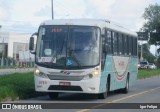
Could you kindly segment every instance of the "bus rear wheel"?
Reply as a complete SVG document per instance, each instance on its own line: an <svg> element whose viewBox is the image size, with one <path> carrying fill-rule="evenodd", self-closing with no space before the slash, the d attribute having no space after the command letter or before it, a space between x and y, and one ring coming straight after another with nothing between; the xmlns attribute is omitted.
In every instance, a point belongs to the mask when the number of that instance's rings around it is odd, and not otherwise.
<svg viewBox="0 0 160 112"><path fill-rule="evenodd" d="M59 94L58 92L49 92L48 94L50 99L57 99Z"/></svg>
<svg viewBox="0 0 160 112"><path fill-rule="evenodd" d="M123 93L128 93L129 91L129 77L127 77L125 88L123 89Z"/></svg>

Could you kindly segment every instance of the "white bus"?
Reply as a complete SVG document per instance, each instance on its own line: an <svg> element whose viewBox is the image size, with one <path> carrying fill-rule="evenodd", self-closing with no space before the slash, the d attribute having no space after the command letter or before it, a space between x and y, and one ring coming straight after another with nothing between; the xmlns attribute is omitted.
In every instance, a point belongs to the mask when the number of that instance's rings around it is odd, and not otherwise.
<svg viewBox="0 0 160 112"><path fill-rule="evenodd" d="M126 29L109 21L104 20L82 19L67 19L65 20L54 20L44 21L39 27L38 32L33 34L30 39L30 51L35 54L35 70L34 74L35 86L35 90L39 92L48 92L51 99L57 98L60 92L73 93L85 93L98 94L99 98L105 99L107 95L107 92L115 90L120 89L127 93L129 89L135 82L137 78L137 65L138 61L137 52L137 34ZM37 36L37 40L35 50L34 47L34 37L32 36Z"/></svg>

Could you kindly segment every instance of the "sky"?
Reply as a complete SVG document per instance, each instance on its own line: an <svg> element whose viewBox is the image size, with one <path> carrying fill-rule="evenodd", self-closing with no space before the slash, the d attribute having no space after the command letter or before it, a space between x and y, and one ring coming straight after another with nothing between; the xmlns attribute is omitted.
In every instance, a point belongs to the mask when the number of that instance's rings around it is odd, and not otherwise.
<svg viewBox="0 0 160 112"><path fill-rule="evenodd" d="M149 6L149 4L153 4L157 3L160 4L160 0L53 0L54 15L54 19L58 19L79 18L87 18L106 19L112 21L125 27L131 30L136 32L140 30L140 29L144 23L144 20L142 16L144 12L145 8ZM50 20L52 16L51 15L51 0L0 0L0 24L2 27L0 31L4 32L8 31L9 32L32 33L36 32L40 23L45 20Z"/></svg>

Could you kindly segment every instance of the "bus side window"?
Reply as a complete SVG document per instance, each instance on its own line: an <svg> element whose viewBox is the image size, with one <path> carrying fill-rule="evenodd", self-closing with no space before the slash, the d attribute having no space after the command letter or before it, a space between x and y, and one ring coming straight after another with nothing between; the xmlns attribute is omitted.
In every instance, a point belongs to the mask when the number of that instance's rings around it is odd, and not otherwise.
<svg viewBox="0 0 160 112"><path fill-rule="evenodd" d="M128 48L127 45L128 47L127 43L128 45L127 41L127 37L128 36L124 35L124 45L123 43L124 47L124 54L126 57L127 54L127 50Z"/></svg>
<svg viewBox="0 0 160 112"><path fill-rule="evenodd" d="M122 40L123 42L122 38L122 34L119 33L118 36L118 43L119 51L119 55L122 55L123 51L123 46L122 43L123 45Z"/></svg>
<svg viewBox="0 0 160 112"><path fill-rule="evenodd" d="M102 40L102 47L101 60L101 70L103 71L104 70L105 62L106 54L104 46L105 48L104 44L105 46L105 37L107 36L105 36L101 38Z"/></svg>
<svg viewBox="0 0 160 112"><path fill-rule="evenodd" d="M125 39L124 41L125 36L122 34L122 39L121 37L122 41L122 55L126 54L125 53L125 48L124 43Z"/></svg>
<svg viewBox="0 0 160 112"><path fill-rule="evenodd" d="M107 54L112 54L112 35L111 31L106 30L106 42L105 43L107 46L108 47L107 50L108 51Z"/></svg>
<svg viewBox="0 0 160 112"><path fill-rule="evenodd" d="M136 57L138 52L137 49L138 51L137 46L137 38L135 38L135 50L136 48L135 53L135 55Z"/></svg>
<svg viewBox="0 0 160 112"><path fill-rule="evenodd" d="M129 55L132 55L132 37L129 37Z"/></svg>
<svg viewBox="0 0 160 112"><path fill-rule="evenodd" d="M133 55L136 56L137 56L137 38L134 37L133 40Z"/></svg>
<svg viewBox="0 0 160 112"><path fill-rule="evenodd" d="M133 57L134 55L134 39L135 38L131 37L131 47L132 45L131 53Z"/></svg>
<svg viewBox="0 0 160 112"><path fill-rule="evenodd" d="M101 69L103 72L105 64L106 53L102 51L102 55L101 58L102 56L101 63Z"/></svg>
<svg viewBox="0 0 160 112"><path fill-rule="evenodd" d="M127 55L129 55L129 36L126 37L127 41L126 39L127 51Z"/></svg>
<svg viewBox="0 0 160 112"><path fill-rule="evenodd" d="M118 49L118 38L116 37L118 37L116 32L112 32L113 40L113 54L116 55L117 55Z"/></svg>

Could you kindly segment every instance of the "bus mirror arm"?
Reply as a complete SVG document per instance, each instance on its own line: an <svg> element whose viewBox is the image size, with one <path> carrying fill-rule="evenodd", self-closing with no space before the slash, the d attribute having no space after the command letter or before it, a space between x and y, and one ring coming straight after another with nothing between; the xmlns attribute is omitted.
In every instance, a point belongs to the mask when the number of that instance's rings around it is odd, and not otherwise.
<svg viewBox="0 0 160 112"><path fill-rule="evenodd" d="M34 33L33 33L31 37L33 37L35 34L37 37L38 33L36 32Z"/></svg>

